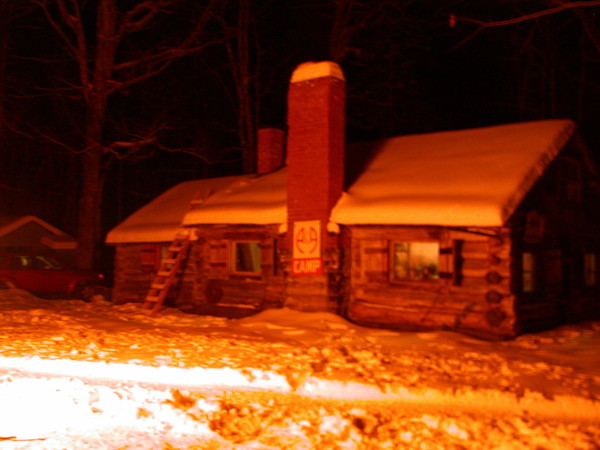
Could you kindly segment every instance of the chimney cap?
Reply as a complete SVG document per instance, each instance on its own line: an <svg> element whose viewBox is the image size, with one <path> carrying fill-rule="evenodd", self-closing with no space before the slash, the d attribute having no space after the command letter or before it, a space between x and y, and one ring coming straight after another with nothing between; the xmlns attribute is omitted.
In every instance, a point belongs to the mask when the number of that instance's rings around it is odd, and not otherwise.
<svg viewBox="0 0 600 450"><path fill-rule="evenodd" d="M337 63L330 61L321 61L317 62L312 61L299 64L294 71L291 78L291 83L293 83L325 77L332 77L341 80L345 79L341 69Z"/></svg>

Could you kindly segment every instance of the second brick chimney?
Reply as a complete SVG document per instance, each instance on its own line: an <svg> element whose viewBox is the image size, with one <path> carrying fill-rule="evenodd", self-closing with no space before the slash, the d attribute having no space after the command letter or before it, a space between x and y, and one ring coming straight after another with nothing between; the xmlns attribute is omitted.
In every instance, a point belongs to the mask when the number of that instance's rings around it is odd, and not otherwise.
<svg viewBox="0 0 600 450"><path fill-rule="evenodd" d="M283 130L272 128L263 128L258 130L257 149L257 174L266 174L274 171L280 168L284 165L285 141L285 134Z"/></svg>

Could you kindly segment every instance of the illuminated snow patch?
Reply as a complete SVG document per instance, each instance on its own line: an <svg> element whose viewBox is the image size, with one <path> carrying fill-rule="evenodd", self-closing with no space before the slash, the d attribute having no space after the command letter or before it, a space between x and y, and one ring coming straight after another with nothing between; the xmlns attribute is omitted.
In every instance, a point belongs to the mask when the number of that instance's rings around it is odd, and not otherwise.
<svg viewBox="0 0 600 450"><path fill-rule="evenodd" d="M51 375L79 377L85 378L160 384L182 386L209 386L242 389L255 389L286 393L291 391L289 384L284 376L256 369L208 368L195 367L186 369L166 366L154 367L120 363L113 363L65 360L49 360L38 358L22 358L0 357L0 366L5 368Z"/></svg>

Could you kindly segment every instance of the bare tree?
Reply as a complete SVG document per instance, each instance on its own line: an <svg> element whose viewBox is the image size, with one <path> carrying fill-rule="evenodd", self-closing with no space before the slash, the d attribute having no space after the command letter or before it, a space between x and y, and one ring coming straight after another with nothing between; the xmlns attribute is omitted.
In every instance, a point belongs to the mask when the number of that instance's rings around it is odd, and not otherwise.
<svg viewBox="0 0 600 450"><path fill-rule="evenodd" d="M3 149L4 143L6 120L6 97L8 80L7 75L7 71L10 42L10 35L11 23L14 17L23 10L22 5L14 0L0 0L0 149Z"/></svg>
<svg viewBox="0 0 600 450"><path fill-rule="evenodd" d="M10 18L8 8L8 1L2 0L0 3L0 152L4 147L5 112L6 75L7 58L8 54L9 22Z"/></svg>
<svg viewBox="0 0 600 450"><path fill-rule="evenodd" d="M163 72L175 61L185 56L201 51L216 42L207 38L206 30L220 1L212 0L191 2L196 17L185 32L170 30L158 41L148 41L149 46L144 48L144 36L140 36L186 3L185 0L147 0L126 3L133 6L126 10L120 9L115 0L100 0L91 3L79 0L30 0L42 10L47 22L61 38L76 73L72 79L63 81L62 90L79 99L82 110L82 142L80 146L72 149L81 159L82 171L78 219L78 231L79 245L78 264L82 267L89 267L93 265L96 248L101 238L101 202L103 190L103 168L108 158L131 158L155 144L162 125L158 124L124 140L110 141L113 135L108 132L107 117L109 100L115 93L124 91ZM95 23L90 21L90 17L95 17ZM154 30L153 38L159 34Z"/></svg>
<svg viewBox="0 0 600 450"><path fill-rule="evenodd" d="M357 139L372 138L400 133L409 122L418 123L421 117L432 117L419 100L420 81L415 76L415 65L429 38L424 21L415 15L415 8L420 2L413 0L382 0L378 1L358 0L331 0L322 3L329 8L325 11L328 22L328 57L341 64L349 75L348 90L348 125L357 131ZM402 107L398 108L398 100L402 98Z"/></svg>
<svg viewBox="0 0 600 450"><path fill-rule="evenodd" d="M521 14L509 19L490 21L486 21L471 17L459 15L450 14L449 19L449 23L450 27L454 27L460 22L464 22L476 24L477 28L465 38L458 43L455 47L463 45L485 29L514 25L519 23L534 20L546 16L556 14L569 9L583 8L600 6L600 0L584 0L582 1L574 1L570 2L564 1L553 1L555 6L537 11L527 14Z"/></svg>
<svg viewBox="0 0 600 450"><path fill-rule="evenodd" d="M242 0L235 2L237 13L234 26L229 26L225 20L221 20L225 47L233 81L233 86L236 103L233 109L237 111L237 133L242 154L242 169L244 173L252 173L255 169L255 158L258 100L256 93L258 80L253 61L252 47L250 43L252 36L251 0Z"/></svg>
<svg viewBox="0 0 600 450"><path fill-rule="evenodd" d="M516 107L522 118L568 116L578 120L580 125L584 125L596 108L594 93L600 90L598 82L598 63L600 59L600 29L595 18L600 8L600 0L575 1L557 0L546 0L529 4L530 12L526 13L519 9L522 5L517 2L503 6L511 7L514 15L508 19L494 20L485 20L463 15L450 15L450 26L469 33L454 45L453 50L464 46L483 31L503 29L502 33L495 33L496 37L515 49L510 58L515 71L510 79L514 81L513 91L516 95ZM467 24L475 24L475 29L469 31Z"/></svg>

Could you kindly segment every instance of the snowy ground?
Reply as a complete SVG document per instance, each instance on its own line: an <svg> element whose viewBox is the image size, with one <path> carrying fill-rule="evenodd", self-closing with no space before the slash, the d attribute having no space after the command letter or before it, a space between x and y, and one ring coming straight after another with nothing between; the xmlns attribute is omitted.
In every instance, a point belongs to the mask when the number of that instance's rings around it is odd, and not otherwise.
<svg viewBox="0 0 600 450"><path fill-rule="evenodd" d="M91 303L70 300L44 301L18 289L0 289L0 449L322 449L420 448L425 449L600 449L600 322L591 322L524 336L510 342L486 342L448 332L404 333L358 327L332 314L270 310L249 318L232 320L187 314L168 309L154 317L134 304L115 306L100 301Z"/></svg>

